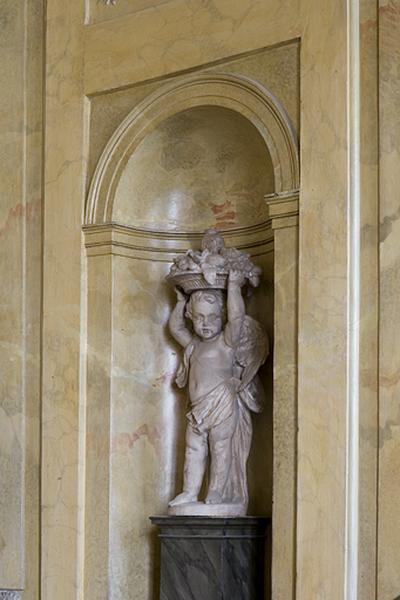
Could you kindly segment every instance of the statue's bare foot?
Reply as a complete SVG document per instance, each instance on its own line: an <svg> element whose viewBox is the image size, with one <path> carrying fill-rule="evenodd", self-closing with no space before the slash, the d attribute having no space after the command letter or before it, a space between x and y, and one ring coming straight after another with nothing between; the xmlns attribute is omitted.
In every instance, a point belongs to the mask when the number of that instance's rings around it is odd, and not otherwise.
<svg viewBox="0 0 400 600"><path fill-rule="evenodd" d="M205 502L207 504L221 504L222 502L222 498L220 494L216 491L214 490L210 490L207 495Z"/></svg>
<svg viewBox="0 0 400 600"><path fill-rule="evenodd" d="M197 500L197 496L188 492L182 492L169 502L169 507L177 506L188 503L196 502Z"/></svg>

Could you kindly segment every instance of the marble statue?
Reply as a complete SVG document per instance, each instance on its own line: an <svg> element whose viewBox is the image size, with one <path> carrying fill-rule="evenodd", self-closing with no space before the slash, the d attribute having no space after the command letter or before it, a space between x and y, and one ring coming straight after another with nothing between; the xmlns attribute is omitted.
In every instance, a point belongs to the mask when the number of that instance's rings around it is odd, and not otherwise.
<svg viewBox="0 0 400 600"><path fill-rule="evenodd" d="M262 271L252 263L248 255L233 248L226 248L222 236L213 228L204 234L201 253L190 250L183 256L175 259L167 279L176 288L177 302L169 321L170 333L184 349L183 360L176 377L178 387L188 386L190 409L187 415L186 444L183 489L169 504L169 514L237 516L246 514L248 502L246 467L252 436L251 411L258 413L262 410L264 398L262 386L257 373L268 355L268 338L259 323L246 314L241 287L247 284L257 287ZM199 494L208 471L208 483L204 502L199 502ZM186 318L192 322L193 331L187 325Z"/></svg>

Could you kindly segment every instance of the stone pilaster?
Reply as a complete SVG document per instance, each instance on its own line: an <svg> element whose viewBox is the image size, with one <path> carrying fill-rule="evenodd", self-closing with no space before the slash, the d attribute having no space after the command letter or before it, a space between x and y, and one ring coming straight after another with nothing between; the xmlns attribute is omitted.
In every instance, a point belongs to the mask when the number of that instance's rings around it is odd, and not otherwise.
<svg viewBox="0 0 400 600"><path fill-rule="evenodd" d="M275 294L274 337L274 377L273 440L273 509L272 532L272 597L276 600L288 600L295 597L296 506L297 466L297 334L298 320L297 316L298 296L298 227L299 195L297 191L270 195L266 197L274 233L274 284Z"/></svg>

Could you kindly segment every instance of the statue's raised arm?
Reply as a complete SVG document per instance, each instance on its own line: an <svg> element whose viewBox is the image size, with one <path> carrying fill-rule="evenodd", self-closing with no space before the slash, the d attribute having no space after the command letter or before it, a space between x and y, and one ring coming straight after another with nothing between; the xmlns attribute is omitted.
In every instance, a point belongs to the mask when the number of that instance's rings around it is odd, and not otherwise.
<svg viewBox="0 0 400 600"><path fill-rule="evenodd" d="M177 298L177 302L171 314L169 321L169 328L171 333L174 338L181 346L186 347L191 341L193 336L189 329L187 328L185 320L185 312L187 297L177 288L175 288Z"/></svg>
<svg viewBox="0 0 400 600"><path fill-rule="evenodd" d="M231 269L228 276L227 291L227 324L225 328L225 339L229 346L235 347L239 343L245 315L245 304L242 296L241 287L244 282L244 277L242 272L236 269Z"/></svg>

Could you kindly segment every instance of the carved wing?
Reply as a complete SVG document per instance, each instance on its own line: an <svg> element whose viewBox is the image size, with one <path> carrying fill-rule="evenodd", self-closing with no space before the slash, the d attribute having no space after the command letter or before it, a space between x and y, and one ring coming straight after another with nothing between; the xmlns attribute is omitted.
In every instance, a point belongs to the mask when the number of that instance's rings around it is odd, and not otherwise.
<svg viewBox="0 0 400 600"><path fill-rule="evenodd" d="M250 316L246 315L242 327L241 338L235 353L235 359L242 369L241 378L241 388L244 389L250 384L255 377L260 367L265 361L269 353L269 347L268 336L259 323Z"/></svg>

